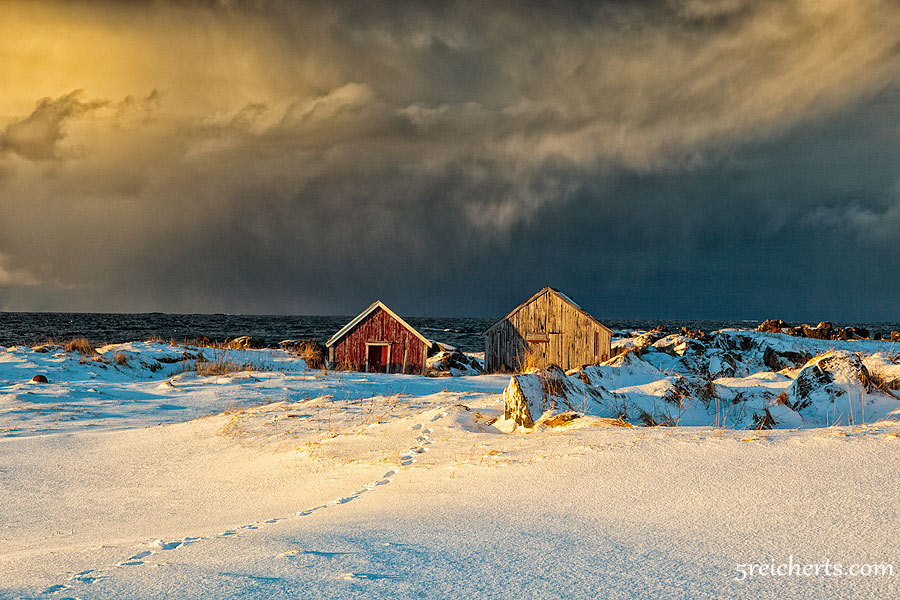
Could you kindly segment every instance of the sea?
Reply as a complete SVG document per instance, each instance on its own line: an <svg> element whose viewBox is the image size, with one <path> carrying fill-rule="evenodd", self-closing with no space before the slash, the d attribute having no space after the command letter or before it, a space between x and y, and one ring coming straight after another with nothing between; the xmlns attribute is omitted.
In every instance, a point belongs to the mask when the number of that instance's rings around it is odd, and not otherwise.
<svg viewBox="0 0 900 600"><path fill-rule="evenodd" d="M246 335L259 338L271 345L287 339L312 339L323 343L354 317L350 315L323 316L319 315L252 315L218 314L9 312L0 312L0 346L31 345L51 340L62 341L81 336L86 337L95 345L145 340L158 338L180 342L188 342L201 336L220 341ZM479 352L484 350L483 332L499 318L467 317L403 317L407 322L428 338L454 346L465 352ZM682 326L708 332L724 328L755 329L761 320L698 320L604 319L600 321L618 332L645 330L664 324L670 331L678 331ZM873 333L900 330L900 323L846 323L833 322L834 326L861 326Z"/></svg>

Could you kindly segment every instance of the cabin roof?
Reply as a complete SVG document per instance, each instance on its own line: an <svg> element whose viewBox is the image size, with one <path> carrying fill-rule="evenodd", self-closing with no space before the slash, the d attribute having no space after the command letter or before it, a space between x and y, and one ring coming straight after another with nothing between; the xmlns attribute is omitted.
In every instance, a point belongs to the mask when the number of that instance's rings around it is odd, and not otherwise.
<svg viewBox="0 0 900 600"><path fill-rule="evenodd" d="M512 310L503 317L494 322L484 333L487 333L527 305L545 293L554 293L573 308L585 316L599 326L612 334L612 330L608 327L604 325L565 294L554 288L548 286L543 288L525 301Z"/></svg>
<svg viewBox="0 0 900 600"><path fill-rule="evenodd" d="M373 303L366 309L331 337L326 343L326 347L331 347L347 334L358 324L377 309L380 308L386 312L413 334L425 343L426 347L431 347L432 341L426 338L390 309L382 302L379 300Z"/></svg>

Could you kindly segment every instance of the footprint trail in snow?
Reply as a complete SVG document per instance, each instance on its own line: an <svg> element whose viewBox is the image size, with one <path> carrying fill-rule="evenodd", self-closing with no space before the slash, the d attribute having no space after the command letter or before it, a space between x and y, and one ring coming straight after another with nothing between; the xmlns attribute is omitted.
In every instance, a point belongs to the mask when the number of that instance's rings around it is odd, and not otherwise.
<svg viewBox="0 0 900 600"><path fill-rule="evenodd" d="M316 512L348 503L377 488L391 483L400 468L408 467L416 462L416 457L429 451L429 446L433 443L430 436L434 429L425 427L425 423L417 423L410 429L420 432L413 445L399 457L399 467L387 471L377 480L365 484L351 494L337 498L325 504L305 509L284 517L275 517L239 526L222 532L213 536L191 536L169 541L158 539L148 544L127 558L106 569L89 569L69 575L66 583L52 585L40 592L40 596L60 600L67 598L75 590L108 578L114 574L116 570L142 566L155 567L165 564L157 561L164 554L195 543L213 539L227 538L239 535L243 532L256 530L263 526L294 518L308 516ZM353 578L364 579L379 577L372 574L351 574L347 575ZM439 413L430 420L435 421L441 418L446 413ZM299 552L289 553L280 554L280 556L292 556ZM64 591L67 595L61 596Z"/></svg>

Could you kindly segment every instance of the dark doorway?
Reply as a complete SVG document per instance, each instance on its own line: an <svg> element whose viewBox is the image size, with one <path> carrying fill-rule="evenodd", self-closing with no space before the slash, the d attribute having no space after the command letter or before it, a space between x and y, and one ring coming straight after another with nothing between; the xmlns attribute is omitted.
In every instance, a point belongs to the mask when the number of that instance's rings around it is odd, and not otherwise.
<svg viewBox="0 0 900 600"><path fill-rule="evenodd" d="M387 372L387 368L389 363L389 345L367 345L367 368L368 372Z"/></svg>

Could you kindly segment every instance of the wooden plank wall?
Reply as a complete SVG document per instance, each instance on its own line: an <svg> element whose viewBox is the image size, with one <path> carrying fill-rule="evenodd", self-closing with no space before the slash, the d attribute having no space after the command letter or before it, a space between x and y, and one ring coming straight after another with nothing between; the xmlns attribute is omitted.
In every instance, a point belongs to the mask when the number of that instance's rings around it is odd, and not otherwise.
<svg viewBox="0 0 900 600"><path fill-rule="evenodd" d="M384 310L378 308L359 323L334 346L333 361L337 364L351 364L355 370L366 371L366 343L379 342L392 342L390 351L391 373L402 372L405 350L409 350L407 361L407 373L420 372L424 369L427 352L427 346L416 336Z"/></svg>
<svg viewBox="0 0 900 600"><path fill-rule="evenodd" d="M599 362L610 357L611 336L609 332L553 291L548 290L490 329L485 335L485 366L487 371L508 370L520 370L526 349L534 353L537 364L556 364L566 369ZM536 340L546 336L547 342L528 342L529 338Z"/></svg>

